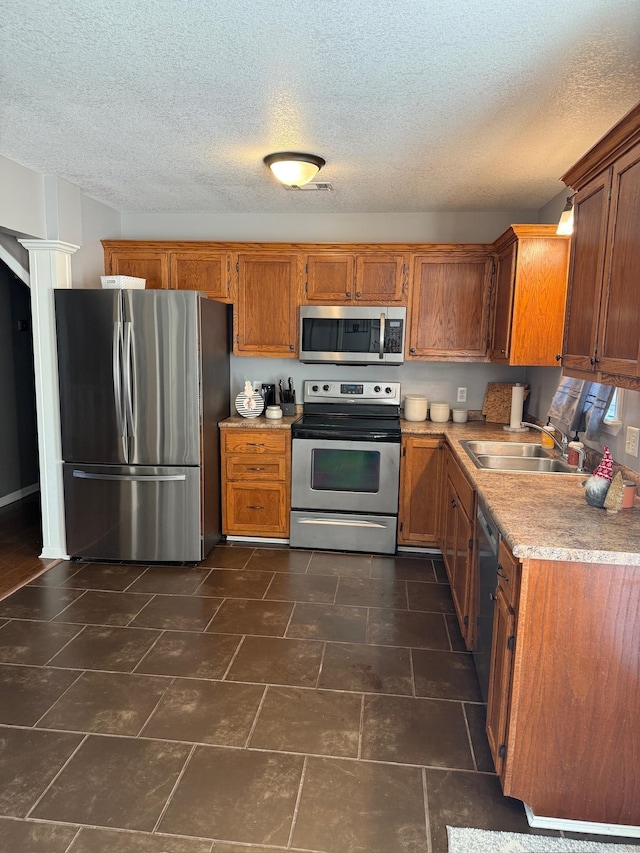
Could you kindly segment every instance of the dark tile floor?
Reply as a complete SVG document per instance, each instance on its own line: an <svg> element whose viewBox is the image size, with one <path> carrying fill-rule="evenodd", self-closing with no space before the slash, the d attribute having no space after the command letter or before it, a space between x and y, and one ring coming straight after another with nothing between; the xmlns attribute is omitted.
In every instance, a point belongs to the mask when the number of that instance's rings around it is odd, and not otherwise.
<svg viewBox="0 0 640 853"><path fill-rule="evenodd" d="M199 568L60 563L0 602L0 849L17 853L279 853L290 850L332 853L446 853L446 824L528 832L522 804L502 796L484 736L484 711L471 658L463 649L441 563L425 557L382 557L219 545Z"/></svg>

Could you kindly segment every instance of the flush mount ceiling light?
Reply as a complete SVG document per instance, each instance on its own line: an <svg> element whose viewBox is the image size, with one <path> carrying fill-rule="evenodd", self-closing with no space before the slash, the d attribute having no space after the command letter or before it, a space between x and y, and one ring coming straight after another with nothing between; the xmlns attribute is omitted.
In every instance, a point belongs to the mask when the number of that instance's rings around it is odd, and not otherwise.
<svg viewBox="0 0 640 853"><path fill-rule="evenodd" d="M280 152L264 156L264 162L272 171L277 179L287 187L300 187L312 180L318 172L325 164L326 160L316 155L297 152Z"/></svg>
<svg viewBox="0 0 640 853"><path fill-rule="evenodd" d="M571 235L573 232L574 212L573 207L573 195L567 198L565 206L562 211L556 233L559 235Z"/></svg>

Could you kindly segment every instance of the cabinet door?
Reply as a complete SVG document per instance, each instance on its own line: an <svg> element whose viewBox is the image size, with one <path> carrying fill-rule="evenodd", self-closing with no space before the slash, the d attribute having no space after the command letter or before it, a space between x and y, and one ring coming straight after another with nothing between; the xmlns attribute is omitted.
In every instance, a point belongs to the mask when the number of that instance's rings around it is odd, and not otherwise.
<svg viewBox="0 0 640 853"><path fill-rule="evenodd" d="M491 339L490 355L491 361L500 362L508 362L510 353L511 329L517 254L517 242L515 241L496 257L493 328Z"/></svg>
<svg viewBox="0 0 640 853"><path fill-rule="evenodd" d="M600 298L603 273L609 190L611 183L610 170L589 182L576 196L574 203L574 230L572 242L562 365L566 368L594 373L596 367L596 357Z"/></svg>
<svg viewBox="0 0 640 853"><path fill-rule="evenodd" d="M311 254L306 257L306 276L305 303L328 304L341 304L351 302L354 296L355 278L355 254Z"/></svg>
<svg viewBox="0 0 640 853"><path fill-rule="evenodd" d="M415 258L411 297L409 357L442 360L484 360L488 350L488 302L492 270L492 260L488 252L453 251Z"/></svg>
<svg viewBox="0 0 640 853"><path fill-rule="evenodd" d="M140 251L133 249L124 249L109 252L106 267L109 275L124 275L138 277L146 279L145 289L167 289L169 285L169 269L168 254L163 251L152 251L148 250Z"/></svg>
<svg viewBox="0 0 640 853"><path fill-rule="evenodd" d="M471 592L474 580L472 559L473 549L473 527L463 508L458 496L456 496L455 520L454 527L455 531L453 557L453 578L451 582L451 590L462 634L468 649L472 647L472 639L473 617L470 611L470 607L472 600Z"/></svg>
<svg viewBox="0 0 640 853"><path fill-rule="evenodd" d="M248 356L297 357L297 332L296 313L301 265L299 256L292 254L239 254L237 262L238 288L237 309L234 315L235 330L234 341L234 354Z"/></svg>
<svg viewBox="0 0 640 853"><path fill-rule="evenodd" d="M356 259L355 299L361 302L406 304L406 279L408 263L404 255L400 254L389 254L371 253L369 254L359 254Z"/></svg>
<svg viewBox="0 0 640 853"><path fill-rule="evenodd" d="M501 585L497 588L494 619L486 729L490 748L496 771L502 781L507 741L507 728L509 712L511 687L513 675L513 652L515 636L515 613L510 604Z"/></svg>
<svg viewBox="0 0 640 853"><path fill-rule="evenodd" d="M289 537L289 513L287 503L288 490L285 483L257 483L235 481L226 483L223 507L223 529L226 534L231 535Z"/></svg>
<svg viewBox="0 0 640 853"><path fill-rule="evenodd" d="M197 290L218 301L228 302L232 301L230 283L231 276L230 269L231 260L229 252L176 252L170 254L170 275L171 287L176 289Z"/></svg>
<svg viewBox="0 0 640 853"><path fill-rule="evenodd" d="M437 545L439 516L442 499L441 493L442 441L438 438L415 436L404 436L403 441L400 475L400 494L398 540L399 544L423 546Z"/></svg>
<svg viewBox="0 0 640 853"><path fill-rule="evenodd" d="M600 307L599 358L598 370L619 375L635 377L640 376L640 288L638 280L638 271L640 260L640 142L614 164L613 169L602 300Z"/></svg>

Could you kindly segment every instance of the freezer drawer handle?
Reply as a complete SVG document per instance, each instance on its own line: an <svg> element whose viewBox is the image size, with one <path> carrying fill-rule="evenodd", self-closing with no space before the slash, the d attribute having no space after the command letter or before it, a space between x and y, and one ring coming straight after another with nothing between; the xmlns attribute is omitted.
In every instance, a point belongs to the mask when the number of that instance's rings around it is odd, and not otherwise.
<svg viewBox="0 0 640 853"><path fill-rule="evenodd" d="M304 519L299 519L297 523L302 524L328 525L335 526L363 527L372 528L386 529L386 525L381 523L364 521L354 521L327 519L303 518Z"/></svg>
<svg viewBox="0 0 640 853"><path fill-rule="evenodd" d="M77 470L73 470L73 477L82 479L99 480L124 481L131 482L148 482L181 481L186 481L186 474L164 475L151 475L147 476L141 475L128 475L100 474Z"/></svg>

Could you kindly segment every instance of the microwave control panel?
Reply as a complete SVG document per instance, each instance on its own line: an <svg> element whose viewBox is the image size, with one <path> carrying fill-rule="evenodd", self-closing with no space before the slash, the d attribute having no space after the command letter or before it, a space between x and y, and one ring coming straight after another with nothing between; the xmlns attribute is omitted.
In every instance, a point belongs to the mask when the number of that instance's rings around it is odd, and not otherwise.
<svg viewBox="0 0 640 853"><path fill-rule="evenodd" d="M391 353L402 353L403 337L403 320L387 320L385 327L384 351Z"/></svg>

